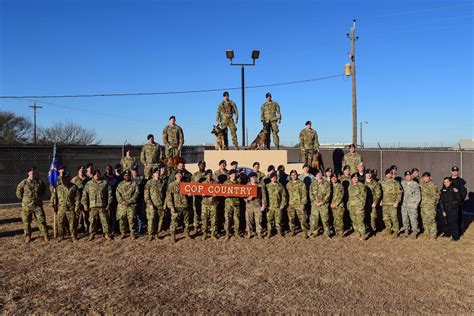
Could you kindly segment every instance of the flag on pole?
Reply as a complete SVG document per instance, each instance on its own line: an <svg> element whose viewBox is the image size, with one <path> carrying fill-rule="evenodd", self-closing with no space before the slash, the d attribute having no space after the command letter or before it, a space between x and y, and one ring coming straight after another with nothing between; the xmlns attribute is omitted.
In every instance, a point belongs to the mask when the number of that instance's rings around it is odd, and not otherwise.
<svg viewBox="0 0 474 316"><path fill-rule="evenodd" d="M57 187L58 183L59 176L58 167L56 156L56 144L54 144L53 151L53 156L48 175L48 179L52 187L55 188Z"/></svg>

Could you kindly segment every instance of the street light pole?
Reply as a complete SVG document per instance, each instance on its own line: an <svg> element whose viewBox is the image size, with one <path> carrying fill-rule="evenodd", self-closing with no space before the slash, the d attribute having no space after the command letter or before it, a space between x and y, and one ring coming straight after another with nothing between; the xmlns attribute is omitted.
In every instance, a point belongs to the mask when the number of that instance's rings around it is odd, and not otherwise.
<svg viewBox="0 0 474 316"><path fill-rule="evenodd" d="M253 61L250 65L250 63L233 63L234 54L234 50L227 50L226 52L226 56L230 61L230 65L233 66L241 66L241 82L242 108L241 112L242 132L242 146L246 146L245 121L245 66L255 66L255 60L259 58L260 51L256 50L252 51L251 57Z"/></svg>

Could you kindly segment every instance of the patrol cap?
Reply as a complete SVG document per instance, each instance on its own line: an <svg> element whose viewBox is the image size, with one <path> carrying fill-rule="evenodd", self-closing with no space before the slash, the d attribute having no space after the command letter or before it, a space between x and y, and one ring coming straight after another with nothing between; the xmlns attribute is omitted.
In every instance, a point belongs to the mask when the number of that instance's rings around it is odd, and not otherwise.
<svg viewBox="0 0 474 316"><path fill-rule="evenodd" d="M283 170L284 172L285 168L284 165L280 165L277 167L277 171L279 171Z"/></svg>
<svg viewBox="0 0 474 316"><path fill-rule="evenodd" d="M234 169L233 169L229 171L229 175L235 174L238 172Z"/></svg>
<svg viewBox="0 0 474 316"><path fill-rule="evenodd" d="M154 138L154 135L152 134L148 134L147 136L147 140L152 139L150 138Z"/></svg>
<svg viewBox="0 0 474 316"><path fill-rule="evenodd" d="M354 145L353 143L349 145L348 148L352 148L350 147L355 148L355 143Z"/></svg>
<svg viewBox="0 0 474 316"><path fill-rule="evenodd" d="M65 170L66 169L66 165L60 165L58 168L58 170Z"/></svg>
<svg viewBox="0 0 474 316"><path fill-rule="evenodd" d="M412 168L411 173L413 174L415 172L419 172L419 169L417 168Z"/></svg>
<svg viewBox="0 0 474 316"><path fill-rule="evenodd" d="M138 171L138 167L136 164L132 166L131 169L131 170L136 171Z"/></svg>
<svg viewBox="0 0 474 316"><path fill-rule="evenodd" d="M38 169L34 166L30 167L27 171L28 172L32 171L36 171Z"/></svg>
<svg viewBox="0 0 474 316"><path fill-rule="evenodd" d="M230 92L226 91L223 93L223 97L227 97L225 96L229 97L229 93Z"/></svg>
<svg viewBox="0 0 474 316"><path fill-rule="evenodd" d="M385 175L390 174L392 172L392 168L389 168L385 170Z"/></svg>
<svg viewBox="0 0 474 316"><path fill-rule="evenodd" d="M211 174L212 176L213 172L211 169L208 169L205 171L205 175Z"/></svg>
<svg viewBox="0 0 474 316"><path fill-rule="evenodd" d="M332 174L333 170L333 169L329 167L330 168L326 168L325 172L331 172Z"/></svg>
<svg viewBox="0 0 474 316"><path fill-rule="evenodd" d="M408 171L405 171L404 175L407 176L407 175L411 175L412 174L411 171L407 170Z"/></svg>
<svg viewBox="0 0 474 316"><path fill-rule="evenodd" d="M254 162L253 165L254 168L256 165L260 165L260 163L258 162Z"/></svg>
<svg viewBox="0 0 474 316"><path fill-rule="evenodd" d="M267 92L265 96L267 98L272 96L270 92Z"/></svg>
<svg viewBox="0 0 474 316"><path fill-rule="evenodd" d="M395 165L391 165L393 166L390 166L389 170L390 168L390 170L397 169L398 171L398 167Z"/></svg>
<svg viewBox="0 0 474 316"><path fill-rule="evenodd" d="M431 173L429 172L424 172L422 176L423 177L431 177Z"/></svg>
<svg viewBox="0 0 474 316"><path fill-rule="evenodd" d="M457 166L453 166L451 170L452 171L459 171L459 168Z"/></svg>
<svg viewBox="0 0 474 316"><path fill-rule="evenodd" d="M311 166L307 163L305 163L302 168L304 169L305 168L311 168Z"/></svg>
<svg viewBox="0 0 474 316"><path fill-rule="evenodd" d="M126 170L124 173L124 176L127 175L131 176L131 171L130 170Z"/></svg>
<svg viewBox="0 0 474 316"><path fill-rule="evenodd" d="M232 166L237 166L238 164L238 162L237 161L233 161L229 164Z"/></svg>
<svg viewBox="0 0 474 316"><path fill-rule="evenodd" d="M101 173L100 169L95 169L92 174L93 174L93 176L97 175L101 175Z"/></svg>
<svg viewBox="0 0 474 316"><path fill-rule="evenodd" d="M257 174L254 172L250 172L252 173L249 173L248 177L249 175L249 178L253 177L257 177Z"/></svg>
<svg viewBox="0 0 474 316"><path fill-rule="evenodd" d="M183 171L181 170L177 170L175 174L175 175L179 175L177 174L183 175Z"/></svg>
<svg viewBox="0 0 474 316"><path fill-rule="evenodd" d="M305 125L312 125L311 121L307 120L309 121L306 121Z"/></svg>
<svg viewBox="0 0 474 316"><path fill-rule="evenodd" d="M316 170L315 174L318 175L316 174L321 174L322 176L322 170L320 169L316 169Z"/></svg>
<svg viewBox="0 0 474 316"><path fill-rule="evenodd" d="M226 160L222 159L224 160L220 160L219 163L219 165L224 164L224 163L227 164Z"/></svg>
<svg viewBox="0 0 474 316"><path fill-rule="evenodd" d="M173 115L169 117L169 120L174 119L175 119L177 118Z"/></svg>
<svg viewBox="0 0 474 316"><path fill-rule="evenodd" d="M366 169L365 172L365 174L371 174L374 172L370 169Z"/></svg>

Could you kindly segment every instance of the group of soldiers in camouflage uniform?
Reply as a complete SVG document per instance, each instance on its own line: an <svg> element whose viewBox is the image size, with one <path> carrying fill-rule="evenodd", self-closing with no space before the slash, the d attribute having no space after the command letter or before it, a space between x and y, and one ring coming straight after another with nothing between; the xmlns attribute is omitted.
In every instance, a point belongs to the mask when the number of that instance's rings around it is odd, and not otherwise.
<svg viewBox="0 0 474 316"><path fill-rule="evenodd" d="M105 239L111 239L116 229L113 218L118 222L119 237L124 238L129 230L131 239L135 239L141 233L136 224L146 220L149 239L154 239L163 232L165 220L169 220L171 241L176 242L177 229L181 224L186 237L191 238L201 233L202 239L224 237L225 239L247 237L270 238L274 236L296 236L298 222L304 238L315 237L321 234L330 239L334 236L343 237L353 230L362 241L381 231L377 219L377 214L381 207L386 234L396 238L400 232L415 239L420 232L418 217L420 213L426 236L433 238L438 237L436 218L438 206L444 216L453 240L458 240L461 232L458 221L460 207L465 197L465 182L457 176L458 168L453 166L452 177L444 179L442 192L431 180L431 173L425 172L420 179L419 170L406 171L403 179L398 178L396 165L387 169L383 180L377 181L375 170L365 169L361 157L352 149L344 158L345 164L339 177L331 169L311 171L309 164L304 164L302 174L293 169L288 176L282 167L269 166L266 174L260 171L260 165L257 161L248 175L234 160L229 171L225 160L220 161L218 171L207 170L205 161L198 162L199 171L190 175L182 162L172 171L162 164L155 165L146 179L137 174L137 164L128 169L128 162L132 157L129 151L122 162L124 171L120 171L121 165L116 166L115 184L109 185L111 177L87 166L89 176L84 176L82 165L78 170L78 175L71 180L68 172L61 170L59 183L52 198L53 207L57 206L58 222L58 238L62 241L68 229L73 242L78 240L78 225L82 217L88 219L89 240L94 239L100 222ZM22 201L22 217L26 242L30 242L32 217L36 217L45 240L49 240L42 203L47 187L38 177L36 169L32 167L28 172L28 177L17 186L17 195ZM189 196L181 194L179 188L181 182L223 183L252 185L257 187L257 197L246 197ZM144 146L142 153L150 150L151 141ZM399 227L398 215L401 211L403 229ZM351 165L357 161L356 172L352 172ZM219 234L219 227L223 223L223 234ZM286 216L289 230L286 230ZM145 154L145 159L151 158Z"/></svg>

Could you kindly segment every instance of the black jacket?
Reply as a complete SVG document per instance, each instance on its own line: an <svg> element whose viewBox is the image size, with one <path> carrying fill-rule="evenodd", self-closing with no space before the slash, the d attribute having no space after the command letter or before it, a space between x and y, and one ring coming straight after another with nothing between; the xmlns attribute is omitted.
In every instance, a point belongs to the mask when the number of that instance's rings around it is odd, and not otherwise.
<svg viewBox="0 0 474 316"><path fill-rule="evenodd" d="M459 190L453 185L447 188L445 187L442 188L440 198L440 206L442 211L454 210L458 209L461 205L463 200Z"/></svg>

